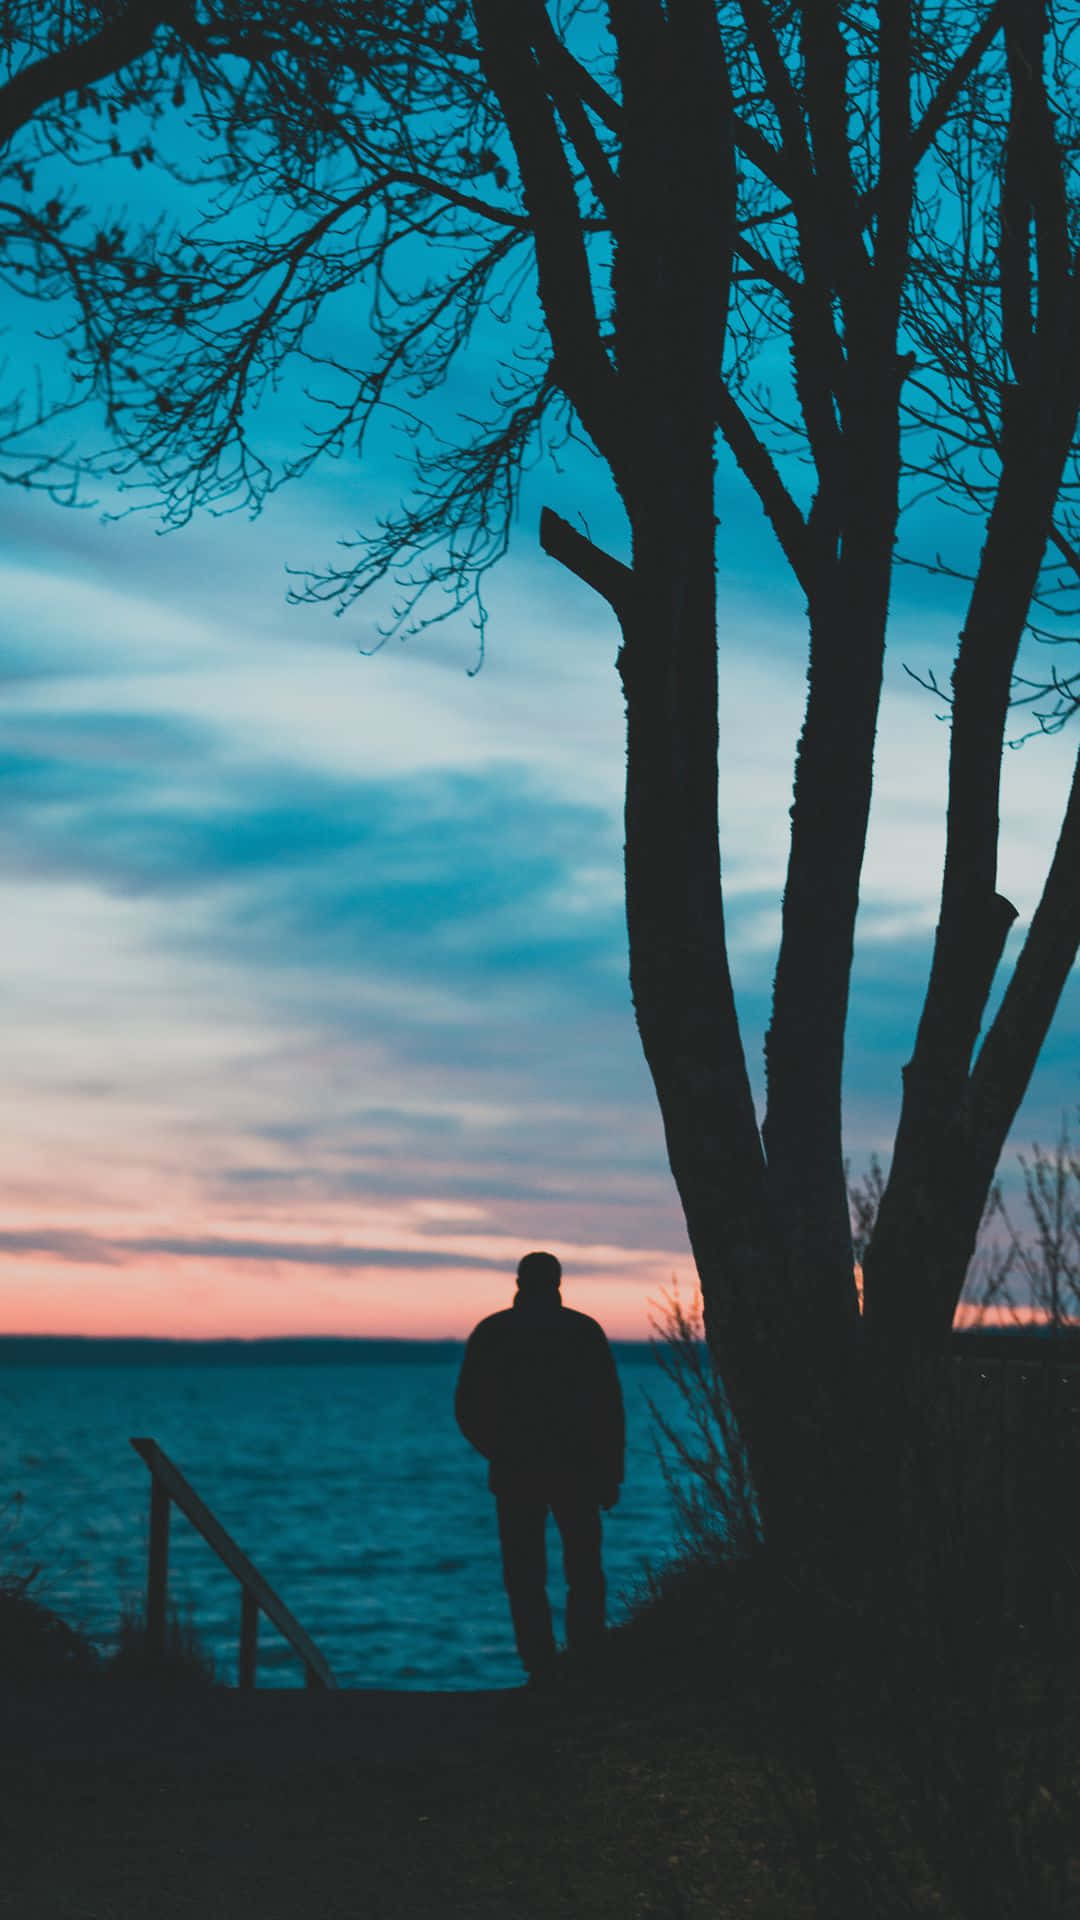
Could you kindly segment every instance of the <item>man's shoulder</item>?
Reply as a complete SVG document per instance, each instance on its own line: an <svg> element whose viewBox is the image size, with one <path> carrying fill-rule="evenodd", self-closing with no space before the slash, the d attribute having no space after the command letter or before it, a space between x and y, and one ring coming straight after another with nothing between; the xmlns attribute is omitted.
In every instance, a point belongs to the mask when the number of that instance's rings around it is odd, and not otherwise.
<svg viewBox="0 0 1080 1920"><path fill-rule="evenodd" d="M479 1341L481 1344L491 1338L498 1338L500 1330L513 1320L513 1310L508 1308L497 1311L487 1316L477 1323L469 1337L469 1342Z"/></svg>
<svg viewBox="0 0 1080 1920"><path fill-rule="evenodd" d="M601 1324L592 1317L577 1310L563 1307L563 1319L570 1325L573 1337L578 1337L583 1341L587 1339L597 1343L607 1344L607 1337Z"/></svg>
<svg viewBox="0 0 1080 1920"><path fill-rule="evenodd" d="M606 1344L607 1337L600 1323L590 1316L575 1309L562 1306L556 1315L547 1316L539 1322L523 1315L512 1307L496 1311L479 1321L469 1337L469 1342L483 1345L523 1330L529 1332L536 1330L556 1331L567 1337L581 1341Z"/></svg>

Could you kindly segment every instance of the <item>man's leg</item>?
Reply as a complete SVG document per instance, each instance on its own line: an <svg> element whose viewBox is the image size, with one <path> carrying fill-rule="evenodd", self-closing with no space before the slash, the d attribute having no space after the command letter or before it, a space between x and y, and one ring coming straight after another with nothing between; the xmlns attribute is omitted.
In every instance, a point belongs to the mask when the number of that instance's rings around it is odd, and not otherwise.
<svg viewBox="0 0 1080 1920"><path fill-rule="evenodd" d="M556 1653L546 1586L545 1531L548 1504L542 1493L526 1488L497 1494L496 1501L504 1578L518 1650L526 1670L532 1677L550 1667Z"/></svg>
<svg viewBox="0 0 1080 1920"><path fill-rule="evenodd" d="M579 1655L594 1650L603 1636L605 1620L605 1584L601 1556L601 1526L599 1504L592 1492L575 1482L569 1482L554 1490L551 1504L562 1540L567 1589L566 1626L568 1650Z"/></svg>

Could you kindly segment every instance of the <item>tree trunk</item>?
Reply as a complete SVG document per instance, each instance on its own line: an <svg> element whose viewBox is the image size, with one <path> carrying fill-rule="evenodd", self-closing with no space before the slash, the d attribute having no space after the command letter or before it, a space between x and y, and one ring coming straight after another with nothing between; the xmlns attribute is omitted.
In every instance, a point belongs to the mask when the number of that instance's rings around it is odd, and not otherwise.
<svg viewBox="0 0 1080 1920"><path fill-rule="evenodd" d="M1052 959L1038 969L1041 998L1026 1009L1021 1044L1029 1065L1023 1078L1011 1073L1006 1106L995 1082L993 1121L988 1123L985 1100L973 1100L972 1055L1015 908L996 892L1000 775L1014 666L1041 567L1076 413L1076 393L1037 375L1033 391L1016 394L1006 414L1001 477L954 670L946 854L932 968L912 1059L904 1071L904 1093L890 1176L864 1264L867 1329L877 1345L900 1352L941 1345L949 1334L1001 1149L1072 961L1066 935L1071 907L1065 854L1058 856L1055 886L1064 901Z"/></svg>
<svg viewBox="0 0 1080 1920"><path fill-rule="evenodd" d="M642 1044L657 1093L668 1151L701 1284L707 1334L734 1403L762 1495L781 1467L771 1343L785 1312L776 1287L781 1267L771 1226L764 1159L736 1012L726 949L717 814L719 728L715 589L714 394L725 329L730 260L701 237L729 229L734 216L735 174L726 69L712 0L680 0L676 7L615 10L623 116L619 194L626 217L615 221L615 352L620 395L632 435L616 474L632 531L632 590L619 609L624 640L619 665L627 705L626 894L631 987Z"/></svg>
<svg viewBox="0 0 1080 1920"><path fill-rule="evenodd" d="M726 951L716 800L718 740L710 449L700 447L696 461L685 454L671 483L658 485L652 512L641 511L634 533L633 605L624 615L620 667L627 700L626 885L631 984L637 1022L662 1114L667 1150L701 1284L708 1337L736 1412L767 1529L775 1542L798 1545L835 1564L852 1516L851 1439L854 1347L810 1288L810 1267L798 1268L806 1290L793 1293L794 1262L780 1235L741 1042ZM851 1302L844 1324L851 1335L855 1322L849 1239L839 1267Z"/></svg>
<svg viewBox="0 0 1080 1920"><path fill-rule="evenodd" d="M770 1028L766 1040L768 1103L763 1131L772 1203L785 1248L789 1310L800 1320L799 1337L828 1348L851 1339L857 1314L842 1137L842 1074L855 928L872 789L873 757L883 667L898 484L897 382L889 359L861 380L853 367L860 419L847 433L842 476L844 539L839 553L817 552L810 601L810 663L807 705L795 771L791 842Z"/></svg>
<svg viewBox="0 0 1080 1920"><path fill-rule="evenodd" d="M694 489L686 460L673 485L660 473L654 510L643 509L634 534L635 607L625 616L620 668L627 702L626 891L631 990L642 1044L657 1092L669 1155L702 1287L708 1338L745 1413L756 1394L756 1353L778 1304L773 1296L778 1259L769 1229L765 1166L738 1024L726 949L716 806L718 735L710 449L704 449L702 483Z"/></svg>

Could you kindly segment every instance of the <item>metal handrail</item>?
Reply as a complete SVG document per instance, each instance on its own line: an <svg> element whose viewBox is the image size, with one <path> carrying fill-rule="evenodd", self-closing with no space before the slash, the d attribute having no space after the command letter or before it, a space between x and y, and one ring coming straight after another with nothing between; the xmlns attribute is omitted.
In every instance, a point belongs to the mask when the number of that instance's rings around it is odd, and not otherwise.
<svg viewBox="0 0 1080 1920"><path fill-rule="evenodd" d="M161 1654L165 1643L170 1503L176 1504L240 1583L242 1596L238 1673L238 1686L246 1690L255 1686L258 1617L261 1610L273 1622L304 1663L306 1685L334 1689L337 1684L329 1664L304 1629L198 1495L163 1449L150 1437L132 1437L130 1443L151 1470L151 1499L146 1628L148 1650Z"/></svg>

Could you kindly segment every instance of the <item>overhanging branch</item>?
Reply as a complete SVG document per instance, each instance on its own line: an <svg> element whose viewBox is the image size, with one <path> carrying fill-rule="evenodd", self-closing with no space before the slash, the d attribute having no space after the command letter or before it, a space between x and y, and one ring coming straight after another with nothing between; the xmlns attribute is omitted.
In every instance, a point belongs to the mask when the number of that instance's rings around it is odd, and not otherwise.
<svg viewBox="0 0 1080 1920"><path fill-rule="evenodd" d="M107 78L147 53L160 26L175 27L174 8L165 0L153 5L152 0L133 0L97 33L60 48L23 67L0 90L0 147L6 145L40 108Z"/></svg>

